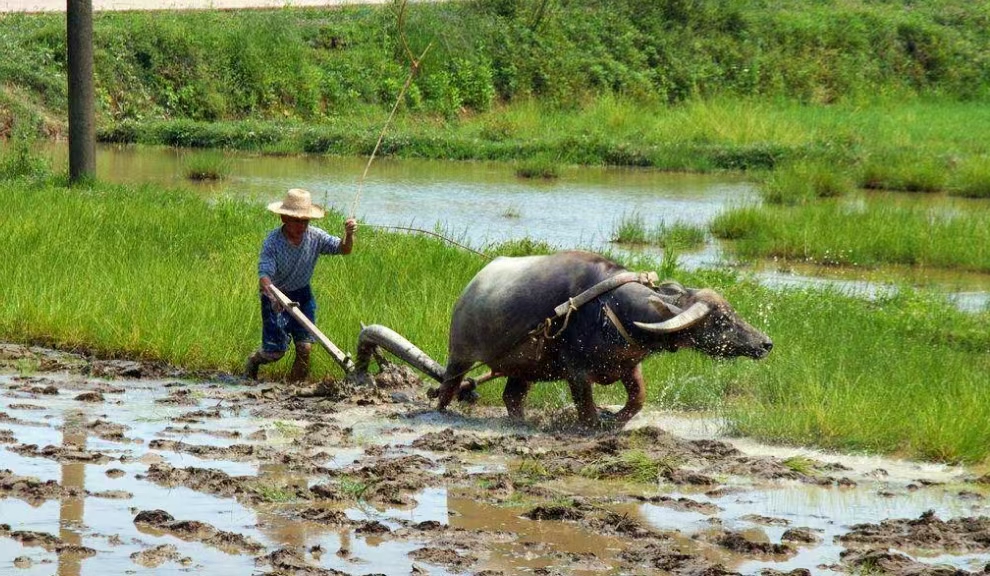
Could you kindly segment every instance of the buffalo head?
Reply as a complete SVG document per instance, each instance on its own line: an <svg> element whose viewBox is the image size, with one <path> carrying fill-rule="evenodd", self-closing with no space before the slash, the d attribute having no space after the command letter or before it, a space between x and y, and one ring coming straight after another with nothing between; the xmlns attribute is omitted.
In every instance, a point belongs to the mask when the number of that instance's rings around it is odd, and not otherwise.
<svg viewBox="0 0 990 576"><path fill-rule="evenodd" d="M759 359L768 355L773 346L770 338L739 317L724 297L710 289L688 289L675 282L666 282L657 289L656 294L649 297L649 302L662 316L670 318L660 322L649 323L635 322L636 326L649 334L676 339L678 347L691 347L714 357L725 358L742 356Z"/></svg>

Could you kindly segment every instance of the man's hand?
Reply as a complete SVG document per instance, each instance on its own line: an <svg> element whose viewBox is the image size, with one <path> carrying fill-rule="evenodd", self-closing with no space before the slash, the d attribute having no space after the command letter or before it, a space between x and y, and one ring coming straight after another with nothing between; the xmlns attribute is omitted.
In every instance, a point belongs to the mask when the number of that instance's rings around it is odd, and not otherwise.
<svg viewBox="0 0 990 576"><path fill-rule="evenodd" d="M269 277L264 276L259 279L260 287L264 294L269 298L273 311L277 314L281 313L284 310L281 304L269 288L273 285Z"/></svg>
<svg viewBox="0 0 990 576"><path fill-rule="evenodd" d="M340 254L347 255L352 251L354 234L357 227L357 222L355 218L351 217L346 219L344 223L344 237L341 246Z"/></svg>

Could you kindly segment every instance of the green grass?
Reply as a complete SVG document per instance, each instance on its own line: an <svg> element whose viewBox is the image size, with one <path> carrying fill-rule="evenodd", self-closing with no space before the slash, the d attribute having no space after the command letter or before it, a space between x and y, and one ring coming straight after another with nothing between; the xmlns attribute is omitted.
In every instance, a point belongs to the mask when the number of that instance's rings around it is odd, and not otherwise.
<svg viewBox="0 0 990 576"><path fill-rule="evenodd" d="M605 457L587 466L580 471L581 476L596 479L625 479L644 484L657 484L663 471L675 468L677 464L675 462L652 458L643 450L636 449L625 451L616 456Z"/></svg>
<svg viewBox="0 0 990 576"><path fill-rule="evenodd" d="M903 191L910 192L937 192L944 189L946 183L947 161L922 149L915 148L914 150L902 151L881 150L877 153L869 155L863 161L858 179L859 186L866 189Z"/></svg>
<svg viewBox="0 0 990 576"><path fill-rule="evenodd" d="M951 195L964 197L990 199L990 157L985 156L971 158L955 169L949 185L949 191Z"/></svg>
<svg viewBox="0 0 990 576"><path fill-rule="evenodd" d="M809 458L802 456L793 456L783 460L782 464L791 470L798 473L810 476L816 474L815 465L815 461Z"/></svg>
<svg viewBox="0 0 990 576"><path fill-rule="evenodd" d="M743 317L775 339L775 350L766 360L718 362L691 351L652 357L644 364L649 403L670 408L712 408L725 411L739 431L766 439L838 448L871 450L940 460L977 462L987 458L990 434L984 415L990 412L990 391L984 381L990 367L990 339L987 314L966 315L944 301L912 293L871 303L823 289L774 292L738 279L731 271L681 272L674 263L624 256L630 269L655 269L690 286L709 286L723 293ZM190 368L238 370L261 337L255 268L261 239L278 221L261 206L229 200L209 202L185 191L97 184L68 189L59 181L0 180L0 274L5 280L4 298L0 299L0 338L92 350L104 355L166 360ZM456 297L485 261L430 237L359 230L353 255L323 259L314 277L320 330L345 350L353 351L361 323L392 326L442 364L445 360L450 316ZM535 384L529 402L533 405L570 405L566 383ZM621 386L596 387L598 403L624 402ZM315 353L314 376L341 375L325 354ZM501 383L480 386L484 402L500 403ZM322 224L333 233L341 229L343 216L331 213ZM291 359L284 359L267 372L276 376L287 371ZM533 242L513 245L524 252L542 249ZM979 238L972 229L960 236ZM843 221L827 218L833 228Z"/></svg>
<svg viewBox="0 0 990 576"><path fill-rule="evenodd" d="M292 486L287 486L270 483L260 483L253 487L253 492L265 502L276 503L284 503L291 502L297 499L297 489Z"/></svg>
<svg viewBox="0 0 990 576"><path fill-rule="evenodd" d="M648 242L648 233L646 227L645 218L641 213L635 212L631 214L623 214L619 221L613 229L612 242L627 244L644 244Z"/></svg>
<svg viewBox="0 0 990 576"><path fill-rule="evenodd" d="M560 177L560 167L556 162L548 158L534 158L534 159L521 161L516 169L516 175L522 178L533 179L541 178L547 180L556 179Z"/></svg>
<svg viewBox="0 0 990 576"><path fill-rule="evenodd" d="M209 152L197 153L188 156L184 163L184 168L186 179L204 181L207 180L222 180L229 176L231 169L231 162L221 151L210 151Z"/></svg>
<svg viewBox="0 0 990 576"><path fill-rule="evenodd" d="M304 431L303 427L297 424L280 420L276 420L273 425L275 432L279 435L286 438L295 438L303 435Z"/></svg>
<svg viewBox="0 0 990 576"><path fill-rule="evenodd" d="M648 229L643 215L637 211L630 214L623 214L614 227L611 236L613 242L620 244L627 244L640 245L647 244L677 250L686 250L695 249L703 246L705 242L705 231L701 227L681 222L668 223L662 221L652 229Z"/></svg>
<svg viewBox="0 0 990 576"><path fill-rule="evenodd" d="M981 415L990 405L986 376L990 367L990 335L985 328L989 315L966 316L937 299L909 292L870 304L823 291L794 292L773 303L771 334L775 336L774 370L732 387L729 416L739 433L767 440L779 440L834 449L887 453L950 462L978 462L987 460L990 425Z"/></svg>
<svg viewBox="0 0 990 576"><path fill-rule="evenodd" d="M732 208L712 220L711 231L719 238L733 240L732 250L743 258L776 258L838 266L873 267L888 264L941 268L980 272L990 272L990 206L970 206L967 210L936 209L920 205L901 204L882 199L865 197L847 201L827 201L795 207L769 205Z"/></svg>
<svg viewBox="0 0 990 576"><path fill-rule="evenodd" d="M800 161L795 163L783 166L771 172L763 183L760 192L761 197L766 203L792 206L808 203L819 198L839 197L847 195L852 190L852 182L834 167L816 162Z"/></svg>

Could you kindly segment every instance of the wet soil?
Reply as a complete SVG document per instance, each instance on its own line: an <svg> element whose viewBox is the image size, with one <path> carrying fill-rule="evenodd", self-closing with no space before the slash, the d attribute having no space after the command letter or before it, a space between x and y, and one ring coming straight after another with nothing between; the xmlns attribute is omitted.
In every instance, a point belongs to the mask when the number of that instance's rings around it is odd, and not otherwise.
<svg viewBox="0 0 990 576"><path fill-rule="evenodd" d="M788 449L761 446L695 429L700 420L643 413L626 430L596 434L579 432L569 411L534 411L529 425L510 424L501 408L476 406L441 414L431 409L424 384L409 370L388 371L376 383L324 382L297 388L276 382L251 385L227 379L180 380L180 370L125 361L100 362L82 355L0 343L0 572L76 575L101 573L308 574L799 574L819 573L982 574L990 561L990 480L966 469L803 452L799 466L789 467Z"/></svg>

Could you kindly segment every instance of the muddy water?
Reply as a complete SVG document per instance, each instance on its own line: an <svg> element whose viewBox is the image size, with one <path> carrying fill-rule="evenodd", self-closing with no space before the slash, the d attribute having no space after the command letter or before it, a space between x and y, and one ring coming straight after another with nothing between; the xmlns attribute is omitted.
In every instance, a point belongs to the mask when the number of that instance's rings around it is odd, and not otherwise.
<svg viewBox="0 0 990 576"><path fill-rule="evenodd" d="M222 182L195 183L185 178L185 167L194 157L215 152L127 146L101 146L97 158L98 177L111 181L137 183L152 181L167 185L191 187L209 195L234 195L269 202L280 198L289 187L304 187L316 193L317 200L348 214L355 208L362 223L444 230L445 234L481 249L493 242L529 237L561 248L616 249L609 241L621 219L638 213L648 228L679 222L703 226L727 206L752 200L757 194L752 184L737 177L719 175L674 174L643 170L570 167L554 182L516 178L512 164L498 163L376 159L358 198L358 178L365 168L366 159L307 156L277 157L227 152L231 176ZM963 310L978 311L990 306L990 277L982 274L958 274L889 267L870 273L822 267L788 265L782 268L768 261L752 270L756 277L770 286L828 285L865 297L896 290L896 283L933 287L948 293ZM705 267L724 263L729 258L712 238L703 249L678 255L684 266ZM889 201L927 204L935 208L948 203L955 209L965 209L966 201L946 200L943 196L894 194ZM61 146L49 149L58 162L64 163L66 152ZM645 249L660 254L660 249Z"/></svg>
<svg viewBox="0 0 990 576"><path fill-rule="evenodd" d="M846 573L857 570L856 554L895 554L904 574L925 564L951 565L975 573L990 561L988 489L965 468L772 448L742 439L722 439L718 420L651 413L638 416L627 432L592 435L539 423L566 421L566 415L536 414L530 426L507 426L502 409L483 408L439 414L429 409L422 384L410 378L402 389L341 388L322 398L270 383L251 387L228 383L146 379L94 380L86 367L51 373L23 372L39 352L8 346L0 354L15 358L0 375L0 574L266 574L369 574L567 574L758 573L764 569ZM655 459L646 476L623 473L622 457L636 453ZM800 455L802 466L786 466L783 459ZM877 524L886 520L911 521L891 526Z"/></svg>
<svg viewBox="0 0 990 576"><path fill-rule="evenodd" d="M559 246L599 249L608 245L615 226L625 215L640 214L649 228L663 221L704 225L728 203L753 198L753 186L737 177L662 173L650 171L595 168L568 168L557 181L528 180L515 177L513 164L502 163L375 159L355 206L359 180L368 159L313 156L281 157L229 154L230 178L221 182L193 183L184 178L184 165L201 152L163 148L101 146L97 169L99 176L112 181L136 183L150 181L193 187L211 194L233 194L268 202L281 199L288 187L303 187L313 192L316 200L347 214L356 208L362 223L418 227L432 230L436 226L476 247L527 236Z"/></svg>

